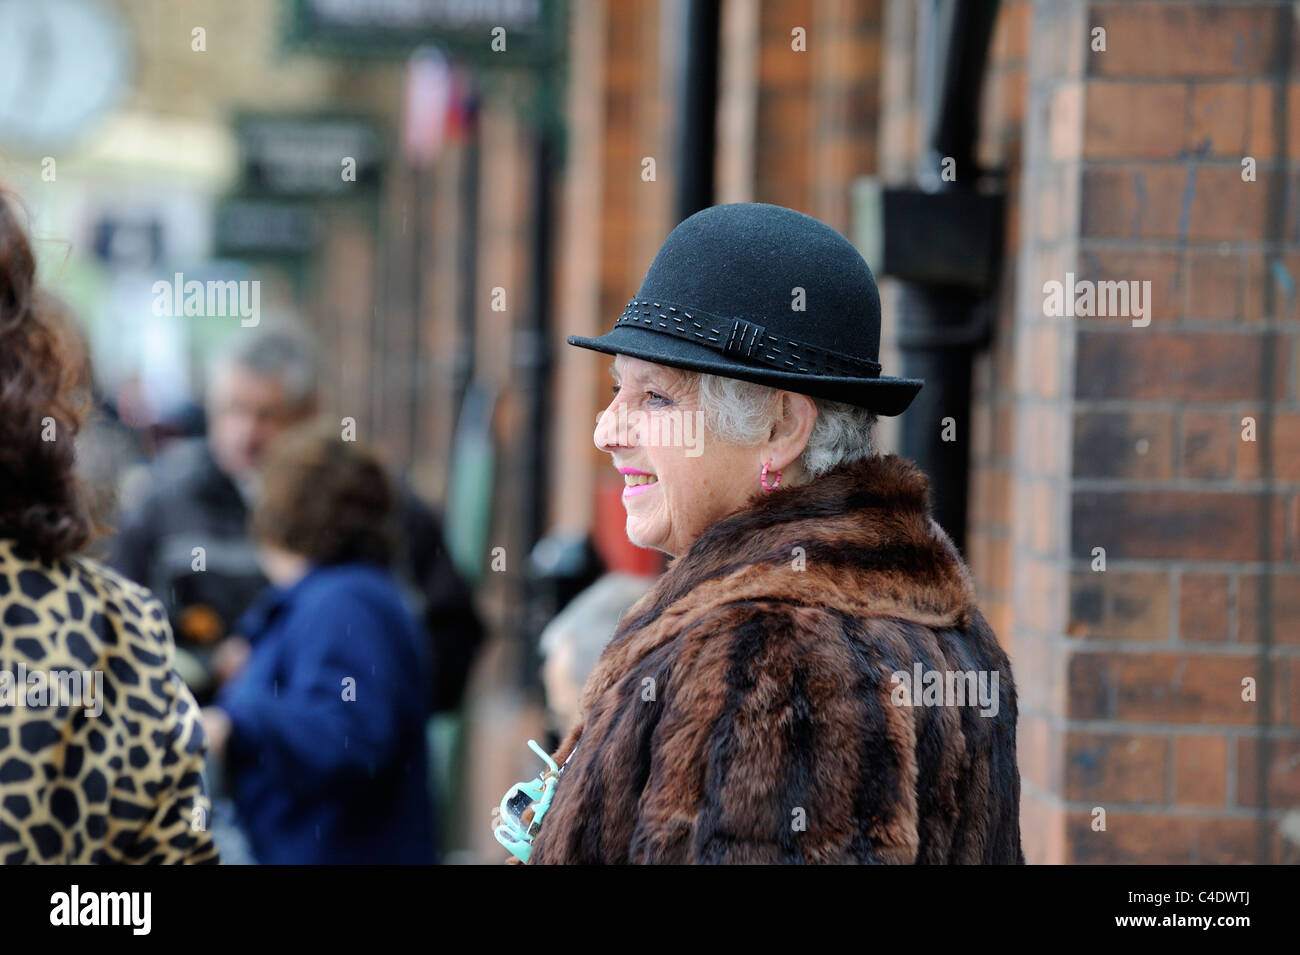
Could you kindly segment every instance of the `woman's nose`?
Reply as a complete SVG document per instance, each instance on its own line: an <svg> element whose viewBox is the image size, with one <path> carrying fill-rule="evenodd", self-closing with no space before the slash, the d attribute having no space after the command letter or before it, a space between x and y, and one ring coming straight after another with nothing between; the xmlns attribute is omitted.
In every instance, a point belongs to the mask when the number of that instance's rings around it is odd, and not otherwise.
<svg viewBox="0 0 1300 955"><path fill-rule="evenodd" d="M626 413L619 415L620 398L616 395L608 406L602 411L598 419L593 436L594 444L598 449L607 453L612 453L619 448L628 445L627 427L618 427L621 419L626 425Z"/></svg>

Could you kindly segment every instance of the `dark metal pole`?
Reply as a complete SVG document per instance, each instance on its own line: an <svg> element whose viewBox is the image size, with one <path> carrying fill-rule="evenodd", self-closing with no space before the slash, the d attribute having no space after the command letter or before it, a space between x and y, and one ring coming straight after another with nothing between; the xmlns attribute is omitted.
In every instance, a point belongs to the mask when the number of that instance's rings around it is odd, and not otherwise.
<svg viewBox="0 0 1300 955"><path fill-rule="evenodd" d="M551 308L549 282L552 260L553 199L551 185L553 162L553 144L550 130L538 130L534 151L533 220L531 224L532 259L529 282L530 312L524 350L527 360L529 402L528 415L529 426L527 454L530 492L524 496L527 502L526 529L530 546L541 537L545 529L548 484L546 466L550 418L549 385L553 361L550 344Z"/></svg>
<svg viewBox="0 0 1300 955"><path fill-rule="evenodd" d="M479 186L481 166L481 137L478 115L477 90L470 89L467 105L467 137L462 158L463 174L460 191L461 207L461 220L459 258L460 284L459 319L459 340L453 372L453 421L458 421L468 388L474 374L476 349L476 306L478 287Z"/></svg>
<svg viewBox="0 0 1300 955"><path fill-rule="evenodd" d="M434 252L429 219L432 213L430 200L434 193L434 175L431 167L417 166L412 168L414 199L414 214L411 265L411 319L408 342L409 347L408 440L406 467L413 465L419 454L420 445L419 424L425 400L424 376L423 331L427 302L425 273L426 263L431 261Z"/></svg>
<svg viewBox="0 0 1300 955"><path fill-rule="evenodd" d="M959 550L964 550L969 476L971 382L973 353L979 339L987 335L988 323L978 295L967 292L901 281L895 301L902 377L923 378L926 383L906 413L910 421L901 429L900 454L917 462L930 478L932 512Z"/></svg>
<svg viewBox="0 0 1300 955"><path fill-rule="evenodd" d="M677 183L675 211L678 222L713 203L718 79L718 49L720 25L720 5L718 0L683 0L682 55L678 62L677 89L677 119L675 141Z"/></svg>
<svg viewBox="0 0 1300 955"><path fill-rule="evenodd" d="M967 508L972 363L975 349L986 343L993 313L987 298L991 288L975 289L905 280L899 282L898 318L901 376L925 379L926 385L906 415L901 432L900 453L916 461L930 477L934 515L960 549L964 549ZM926 0L923 34L918 39L918 70L923 79L920 113L926 140L917 173L918 184L924 192L973 194L976 190L975 143L981 82L998 5L997 0ZM956 178L943 178L945 160L950 160Z"/></svg>

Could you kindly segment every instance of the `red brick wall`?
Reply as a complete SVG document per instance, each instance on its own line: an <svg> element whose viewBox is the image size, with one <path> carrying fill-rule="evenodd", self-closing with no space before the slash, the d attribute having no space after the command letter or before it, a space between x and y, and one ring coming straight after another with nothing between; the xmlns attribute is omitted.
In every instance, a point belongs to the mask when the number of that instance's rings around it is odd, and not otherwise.
<svg viewBox="0 0 1300 955"><path fill-rule="evenodd" d="M1278 831L1300 788L1296 642L1300 640L1298 353L1294 288L1298 269L1290 152L1300 133L1300 99L1292 82L1289 11L1278 4L1008 0L1001 5L983 97L978 161L1006 173L1008 201L1004 271L993 343L974 365L968 554L985 612L1012 657L1021 697L1022 825L1027 855L1032 862L1244 862L1296 857ZM886 177L906 177L918 147L912 70L917 7L892 0L886 5L880 167ZM1069 319L1044 314L1043 282L1077 279L1151 281L1151 324L1141 329L1117 318ZM1251 675L1259 685L1259 703L1241 701L1241 679ZM1241 441L1241 418L1250 415L1258 423L1259 441ZM1091 29L1106 28L1106 52L1090 50ZM1245 156L1257 160L1257 182L1241 181ZM1095 546L1106 548L1106 572L1091 570ZM893 334L886 281L886 367ZM1095 808L1106 809L1106 830L1093 830Z"/></svg>
<svg viewBox="0 0 1300 955"><path fill-rule="evenodd" d="M734 108L752 110L753 144L722 141L723 148L750 149L748 158L720 157L720 201L761 201L787 206L817 217L848 235L850 228L850 185L855 178L875 173L880 106L882 3L878 0L779 0L762 4L747 18L736 16L753 35L731 38L724 46L724 56L752 57L747 71L754 88L747 101L737 102ZM722 115L719 126L725 130L737 126L736 117ZM795 49L795 30L802 30L802 50ZM748 167L735 172L737 161Z"/></svg>
<svg viewBox="0 0 1300 955"><path fill-rule="evenodd" d="M1080 271L1108 270L1150 279L1157 307L1148 329L1080 328L1077 345L1074 492L1071 510L1075 560L1093 540L1116 556L1102 586L1076 578L1070 590L1084 637L1105 645L1087 660L1095 675L1113 687L1110 699L1081 701L1071 718L1112 720L1120 737L1149 736L1150 772L1164 771L1166 786L1122 795L1112 835L1083 832L1071 841L1071 859L1119 861L1275 861L1296 851L1285 846L1278 827L1300 788L1298 714L1291 705L1300 627L1296 530L1300 453L1296 386L1292 235L1282 219L1296 116L1291 84L1290 10L1275 4L1146 5L1094 4L1087 12L1089 26L1107 29L1108 50L1089 58L1081 188ZM1143 601L1115 597L1117 571L1142 580ZM1150 122L1125 127L1113 120L1122 108L1141 109ZM1119 452L1107 463L1097 448L1099 421ZM1152 813L1161 815L1159 844L1138 832ZM1259 682L1258 703L1242 702L1243 677ZM1257 420L1258 442L1242 441L1242 417ZM1242 157L1257 160L1257 182L1242 181ZM1262 581L1269 614L1256 615ZM1068 799L1092 798L1085 781Z"/></svg>
<svg viewBox="0 0 1300 955"><path fill-rule="evenodd" d="M1034 4L1033 35L1071 42L1066 54L1032 57L1028 139L1025 209L1019 330L1037 340L1021 349L1034 372L1018 395L1015 500L1035 529L1016 534L1015 648L1025 700L1021 748L1028 844L1041 862L1263 862L1289 854L1278 829L1299 788L1297 715L1287 701L1297 670L1295 642L1300 636L1296 533L1300 432L1296 425L1296 344L1289 235L1282 221L1290 123L1286 9L1276 4L1144 3ZM1042 313L1042 283L1071 270L1080 278L1151 281L1151 324L1140 328L1120 318L1048 319ZM1057 463L1063 437L1068 470L1035 467L1035 447L1046 441ZM1257 419L1259 442L1241 440L1243 416ZM1242 182L1242 158L1258 161L1258 181ZM1242 702L1242 679L1258 681L1258 702ZM1097 26L1106 30L1106 51L1092 51L1088 41ZM1091 567L1094 547L1105 547L1106 572ZM1104 832L1091 825L1097 807L1107 811ZM1268 614L1256 613L1262 581Z"/></svg>

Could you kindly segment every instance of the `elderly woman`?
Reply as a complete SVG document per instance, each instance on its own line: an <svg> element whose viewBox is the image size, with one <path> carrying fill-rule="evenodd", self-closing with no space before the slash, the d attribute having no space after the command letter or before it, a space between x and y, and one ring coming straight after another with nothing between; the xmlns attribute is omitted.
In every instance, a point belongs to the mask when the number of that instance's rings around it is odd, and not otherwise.
<svg viewBox="0 0 1300 955"><path fill-rule="evenodd" d="M634 543L673 555L669 569L626 615L583 690L581 718L553 757L559 769L506 801L512 822L497 834L531 863L1023 863L1018 824L1019 781L1015 748L1016 698L1008 659L978 609L968 569L929 512L927 478L908 460L874 454L870 438L876 416L902 413L923 382L880 376L879 299L872 273L851 244L826 225L797 212L761 203L707 208L679 224L663 245L636 296L608 335L569 343L613 355L614 394L593 440L626 479L627 534ZM688 433L669 418L702 420L703 447L674 446L663 437Z"/></svg>

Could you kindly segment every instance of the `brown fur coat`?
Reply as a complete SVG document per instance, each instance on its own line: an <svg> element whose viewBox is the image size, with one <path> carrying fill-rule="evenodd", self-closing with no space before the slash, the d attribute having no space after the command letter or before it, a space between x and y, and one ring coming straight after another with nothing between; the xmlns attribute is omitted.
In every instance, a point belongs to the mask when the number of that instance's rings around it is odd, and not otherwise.
<svg viewBox="0 0 1300 955"><path fill-rule="evenodd" d="M968 571L945 534L928 515L928 484L917 466L894 455L840 467L808 484L764 494L707 530L626 615L584 689L581 718L555 756L562 763L577 744L534 845L532 863L1021 863L1015 693L1008 659L977 608ZM918 661L927 670L997 672L997 714L982 716L980 705L900 705L894 672L912 674Z"/></svg>

